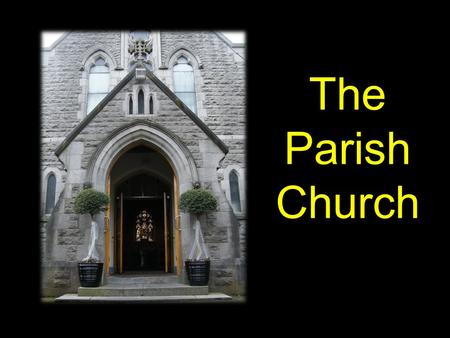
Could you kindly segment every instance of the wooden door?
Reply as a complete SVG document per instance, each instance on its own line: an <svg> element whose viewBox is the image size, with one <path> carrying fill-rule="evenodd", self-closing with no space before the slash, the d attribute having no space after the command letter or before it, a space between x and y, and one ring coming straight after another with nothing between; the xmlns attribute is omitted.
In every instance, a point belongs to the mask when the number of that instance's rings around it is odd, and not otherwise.
<svg viewBox="0 0 450 338"><path fill-rule="evenodd" d="M121 192L117 199L117 213L115 229L116 229L115 234L115 248L116 248L115 252L116 272L121 274L123 271L123 193Z"/></svg>
<svg viewBox="0 0 450 338"><path fill-rule="evenodd" d="M105 275L109 275L110 273L109 267L110 265L110 212L111 208L110 207L111 202L106 208L105 212L104 213L104 227L105 249L104 273ZM107 180L105 193L109 196L110 194L110 177L108 176ZM114 213L112 216L114 220Z"/></svg>
<svg viewBox="0 0 450 338"><path fill-rule="evenodd" d="M179 200L179 190L178 181L175 175L173 177L173 182L174 190L172 207L174 211L175 229L175 260L177 275L181 275L182 270L183 266L183 262L181 246L181 227L180 223L179 204L178 206Z"/></svg>
<svg viewBox="0 0 450 338"><path fill-rule="evenodd" d="M168 242L169 238L168 225L168 218L167 211L168 213L167 206L167 196L166 192L163 193L164 217L164 241L165 261L165 273L169 272L169 255Z"/></svg>

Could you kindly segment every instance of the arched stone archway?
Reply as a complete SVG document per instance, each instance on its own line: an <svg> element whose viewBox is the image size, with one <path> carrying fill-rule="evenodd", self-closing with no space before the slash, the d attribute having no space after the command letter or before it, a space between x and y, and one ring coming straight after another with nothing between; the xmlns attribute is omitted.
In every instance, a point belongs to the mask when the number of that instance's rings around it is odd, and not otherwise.
<svg viewBox="0 0 450 338"><path fill-rule="evenodd" d="M166 129L154 123L140 121L118 129L109 136L103 143L98 146L97 150L92 156L89 162L86 175L86 181L92 184L93 188L102 191L106 191L106 180L108 172L111 168L112 164L126 151L136 144L148 144L153 148L159 151L167 160L171 164L175 174L179 182L180 193L190 188L194 182L199 181L197 169L194 159L188 148L178 139L178 137Z"/></svg>
<svg viewBox="0 0 450 338"><path fill-rule="evenodd" d="M175 238L177 250L177 273L180 274L182 270L182 258L186 253L192 237L191 219L188 215L180 214L177 207L179 195L192 187L194 182L199 181L197 169L194 159L188 148L181 141L178 137L159 125L146 121L139 121L120 128L114 132L98 146L97 150L92 156L88 164L85 181L91 184L94 189L108 193L110 192L109 179L110 172L117 160L130 149L138 145L145 145L157 151L165 158L172 168L174 175L174 183L175 227L176 231ZM105 266L109 267L110 240L109 235L109 221L114 214L114 210L107 210L103 224L100 220L100 227L104 226L105 232L101 234L100 243L104 247L98 249L105 254ZM106 267L105 272L110 271Z"/></svg>

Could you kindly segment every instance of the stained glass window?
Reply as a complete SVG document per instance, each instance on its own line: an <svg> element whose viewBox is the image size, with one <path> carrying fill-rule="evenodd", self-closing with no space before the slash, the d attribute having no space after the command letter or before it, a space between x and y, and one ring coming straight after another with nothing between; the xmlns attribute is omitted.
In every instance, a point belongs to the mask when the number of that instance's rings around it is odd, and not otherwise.
<svg viewBox="0 0 450 338"><path fill-rule="evenodd" d="M153 229L152 219L150 213L145 210L143 210L138 214L136 222L136 241L140 242L142 240L146 240L150 242L154 241L151 237L151 233Z"/></svg>
<svg viewBox="0 0 450 338"><path fill-rule="evenodd" d="M239 187L238 176L235 170L232 170L229 175L230 189L230 196L232 205L234 210L238 212L241 212L241 207L240 196Z"/></svg>

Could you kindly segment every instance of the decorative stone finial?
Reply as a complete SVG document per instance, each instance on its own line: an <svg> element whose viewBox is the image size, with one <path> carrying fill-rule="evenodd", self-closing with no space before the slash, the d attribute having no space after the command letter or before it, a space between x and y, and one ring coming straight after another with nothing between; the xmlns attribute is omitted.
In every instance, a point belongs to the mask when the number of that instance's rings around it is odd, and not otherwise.
<svg viewBox="0 0 450 338"><path fill-rule="evenodd" d="M149 55L152 50L152 42L151 38L149 34L130 34L128 52L133 56L134 62L142 61L143 62L148 62Z"/></svg>

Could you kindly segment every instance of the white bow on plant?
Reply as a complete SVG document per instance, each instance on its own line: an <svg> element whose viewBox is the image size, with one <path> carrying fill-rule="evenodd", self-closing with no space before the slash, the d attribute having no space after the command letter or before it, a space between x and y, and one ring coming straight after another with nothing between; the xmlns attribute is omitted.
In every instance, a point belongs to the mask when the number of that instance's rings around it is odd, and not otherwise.
<svg viewBox="0 0 450 338"><path fill-rule="evenodd" d="M194 227L195 233L194 241L189 256L189 260L200 260L202 256L206 259L209 259L209 255L204 240L199 219L199 215L207 212L216 210L217 206L217 200L212 193L199 187L199 184L195 184L195 188L184 192L180 197L180 209L185 212L189 212L195 215L196 218Z"/></svg>
<svg viewBox="0 0 450 338"><path fill-rule="evenodd" d="M195 235L194 242L189 255L189 260L192 260L194 256L196 250L197 250L197 254L195 260L199 260L201 259L203 253L205 259L209 259L209 255L205 245L200 223L200 222L197 215L194 228L195 226Z"/></svg>
<svg viewBox="0 0 450 338"><path fill-rule="evenodd" d="M88 262L93 260L97 261L99 260L99 256L96 248L96 244L98 239L98 225L96 221L92 220L91 225L90 240L89 245L89 249L87 257L86 257L81 261L84 262Z"/></svg>

